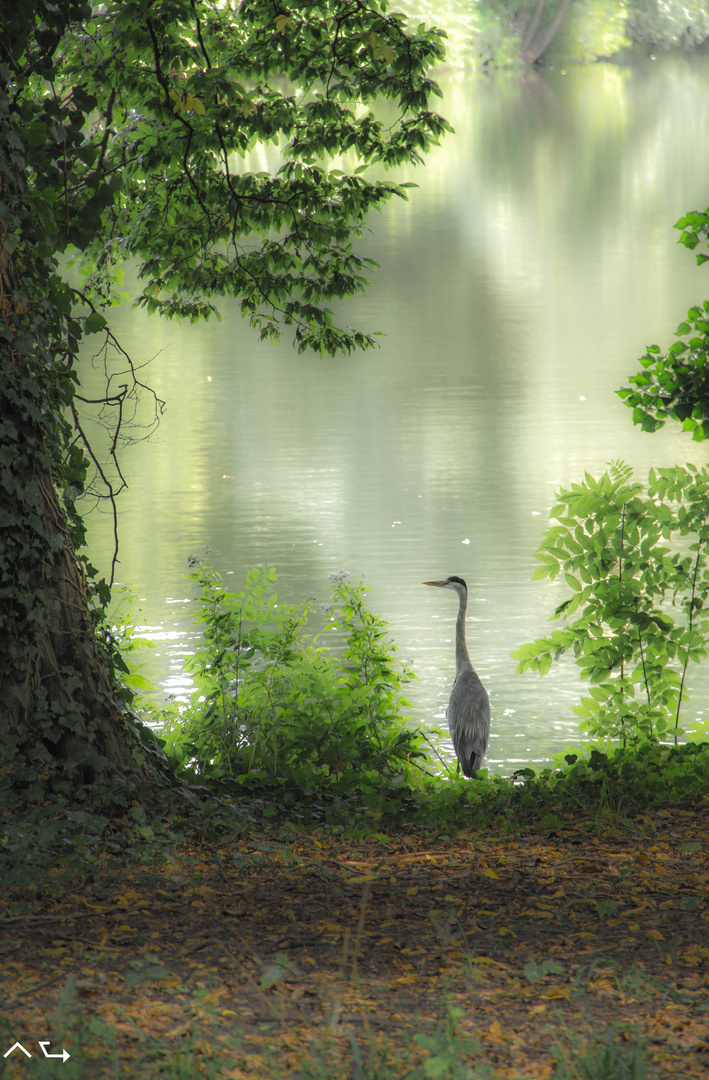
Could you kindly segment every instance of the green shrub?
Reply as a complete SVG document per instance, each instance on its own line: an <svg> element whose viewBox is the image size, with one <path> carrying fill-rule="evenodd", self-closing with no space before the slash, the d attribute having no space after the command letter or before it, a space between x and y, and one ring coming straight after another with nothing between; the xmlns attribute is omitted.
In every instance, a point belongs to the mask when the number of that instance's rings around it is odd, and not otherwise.
<svg viewBox="0 0 709 1080"><path fill-rule="evenodd" d="M364 585L343 572L331 576L332 600L325 633L341 643L341 649L332 648L307 630L311 604L289 605L277 602L274 569L250 569L241 592L228 592L215 571L198 561L192 575L201 587L198 621L203 630L203 643L187 665L197 687L188 706L174 711L165 726L165 751L183 767L208 776L248 777L254 781L288 780L307 788L341 789L370 785L375 792L383 779L407 778L415 764L423 764L425 735L405 721L403 687L414 675L394 659L395 646L387 637L386 623L366 608Z"/></svg>
<svg viewBox="0 0 709 1080"><path fill-rule="evenodd" d="M542 563L533 576L555 578L562 570L572 594L557 607L552 617L567 620L567 627L517 649L518 671L533 669L544 675L559 656L570 651L592 688L575 711L582 717L581 728L594 737L620 740L623 746L672 738L675 744L682 733L679 724L689 664L703 659L708 652L706 604L709 591L707 544L709 537L709 468L691 465L651 471L647 488L632 480L632 469L617 462L598 481L586 473L585 481L557 494L558 503L549 516L558 523L547 531L537 556Z"/></svg>

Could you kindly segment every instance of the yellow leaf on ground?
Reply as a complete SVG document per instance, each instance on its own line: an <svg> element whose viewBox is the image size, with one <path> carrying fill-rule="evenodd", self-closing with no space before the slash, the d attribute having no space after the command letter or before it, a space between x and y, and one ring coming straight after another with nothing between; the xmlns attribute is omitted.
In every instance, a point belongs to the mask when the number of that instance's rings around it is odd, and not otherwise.
<svg viewBox="0 0 709 1080"><path fill-rule="evenodd" d="M492 1040L496 1042L504 1043L506 1040L499 1021L495 1020L490 1025L487 1032L488 1037Z"/></svg>

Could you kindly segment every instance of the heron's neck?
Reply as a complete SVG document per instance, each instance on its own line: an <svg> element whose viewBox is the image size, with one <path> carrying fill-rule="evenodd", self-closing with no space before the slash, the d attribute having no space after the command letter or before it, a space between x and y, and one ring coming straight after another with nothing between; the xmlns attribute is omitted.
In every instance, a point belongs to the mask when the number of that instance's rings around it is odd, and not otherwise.
<svg viewBox="0 0 709 1080"><path fill-rule="evenodd" d="M466 642L465 624L467 603L467 597L463 594L459 600L459 607L456 622L456 674L460 674L463 670L472 670L472 666L468 652Z"/></svg>

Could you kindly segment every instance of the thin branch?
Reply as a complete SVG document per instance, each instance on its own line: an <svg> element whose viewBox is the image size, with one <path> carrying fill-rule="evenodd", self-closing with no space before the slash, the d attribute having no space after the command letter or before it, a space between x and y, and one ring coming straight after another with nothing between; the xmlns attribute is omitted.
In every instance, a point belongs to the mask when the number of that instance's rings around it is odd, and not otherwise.
<svg viewBox="0 0 709 1080"><path fill-rule="evenodd" d="M638 625L638 639L640 651L643 673L643 679L649 708L651 708L651 699L649 683L647 675L647 671L642 636ZM638 602L636 599L636 611L637 613Z"/></svg>
<svg viewBox="0 0 709 1080"><path fill-rule="evenodd" d="M115 87L113 87L108 98L104 120L104 132L97 161L94 172L101 172L105 177L104 161L108 146L108 143L111 132L110 125L112 119L116 93Z"/></svg>
<svg viewBox="0 0 709 1080"><path fill-rule="evenodd" d="M693 628L694 613L696 600L697 579L700 563L700 559L702 544L699 540L698 545L693 574L692 579L692 591L689 606L689 613L688 628L690 635ZM683 667L678 698L675 722L674 744L678 745L678 734L679 720L686 676L689 660L689 646ZM702 519L701 526L705 523L709 514L709 509Z"/></svg>
<svg viewBox="0 0 709 1080"><path fill-rule="evenodd" d="M83 430L76 408L72 403L71 409L74 426L80 437L84 447L103 483L108 493L105 497L110 501L112 513L114 544L109 582L109 588L113 585L118 557L119 546L118 531L118 516L116 500L117 495L128 486L118 467L114 455L113 460L116 465L121 482L120 488L115 489L94 452L90 441Z"/></svg>
<svg viewBox="0 0 709 1080"><path fill-rule="evenodd" d="M623 555L625 534L624 531L626 507L624 503L621 512L620 550L618 564L619 599L621 594L622 582ZM620 671L622 699L623 703L625 694L623 686L624 674L624 655L621 659L621 667ZM623 720L623 727L625 730L625 724ZM625 747L625 734L623 737Z"/></svg>
<svg viewBox="0 0 709 1080"><path fill-rule="evenodd" d="M94 487L95 479L84 490L98 501L109 500L113 521L113 549L109 585L113 585L119 550L117 497L128 485L119 462L119 447L139 440L125 433L126 424L132 427L141 390L147 391L153 398L155 411L151 423L142 426L148 430L141 438L148 438L154 430L165 407L165 402L145 383L139 378L137 372L150 361L138 366L120 345L115 336L106 328L102 351L107 393L102 397L92 399L76 393L71 404L71 413L77 437L72 445L80 441L94 469L101 488ZM118 484L108 475L104 463L99 458L79 415L76 403L100 407L95 420L111 432L111 441L106 457L110 461L118 479ZM108 353L109 347L125 359L126 366L121 372L109 372ZM79 301L96 311L96 307L88 296L77 288L73 292ZM114 379L128 374L132 385L121 383L117 392L112 392L111 384ZM133 415L126 419L125 404L130 397L134 403ZM108 419L107 408L112 409L112 417Z"/></svg>
<svg viewBox="0 0 709 1080"><path fill-rule="evenodd" d="M196 9L195 0L191 0L191 7L194 14L198 41L208 69L211 69L212 65L203 40L201 28L201 23Z"/></svg>

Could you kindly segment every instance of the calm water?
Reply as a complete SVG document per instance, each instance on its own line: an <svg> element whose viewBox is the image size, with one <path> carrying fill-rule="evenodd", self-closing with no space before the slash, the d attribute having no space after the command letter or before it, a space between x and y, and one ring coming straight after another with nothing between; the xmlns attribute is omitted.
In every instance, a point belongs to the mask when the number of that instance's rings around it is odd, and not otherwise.
<svg viewBox="0 0 709 1080"><path fill-rule="evenodd" d="M250 565L276 565L281 597L293 602L310 593L327 600L327 574L342 567L367 576L372 606L388 620L402 657L411 657L420 680L409 687L416 719L441 724L452 678L455 596L420 587L424 580L453 573L466 577L470 590L468 633L471 656L490 693L494 719L488 765L498 772L541 760L579 740L573 709L582 689L570 662L544 678L517 675L510 654L520 643L547 632L547 616L564 595L560 588L530 580L555 490L624 457L645 477L649 466L705 460L708 452L673 430L647 436L632 427L629 412L614 395L649 343L667 346L688 305L709 296L709 269L698 269L671 226L683 212L709 204L709 63L668 60L628 71L603 64L573 71L446 83L442 110L457 130L412 176L421 187L374 219L366 251L382 264L368 295L345 309L346 322L387 333L380 350L337 361L297 355L288 343L259 345L232 305L223 306L223 322L194 327L165 324L124 307L115 312L115 329L137 362L155 358L145 376L169 407L155 436L123 456L130 489L121 499L119 580L136 589L146 633L156 644L145 656L144 674L166 695L186 691L181 661L193 644L186 557L209 544L214 565L237 583ZM109 568L111 531L107 518L92 516L89 545L95 564ZM705 692L699 683L690 714L702 716Z"/></svg>

